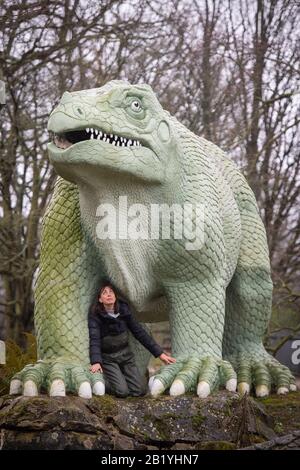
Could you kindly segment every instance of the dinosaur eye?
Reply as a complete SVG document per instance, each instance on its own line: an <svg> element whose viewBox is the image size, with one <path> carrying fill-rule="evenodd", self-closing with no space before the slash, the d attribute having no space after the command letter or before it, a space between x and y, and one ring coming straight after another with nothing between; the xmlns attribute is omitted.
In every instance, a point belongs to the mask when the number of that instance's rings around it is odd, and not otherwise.
<svg viewBox="0 0 300 470"><path fill-rule="evenodd" d="M143 109L141 103L138 99L136 99L132 101L131 106L130 104L131 110L132 110L136 112L140 112Z"/></svg>
<svg viewBox="0 0 300 470"><path fill-rule="evenodd" d="M136 96L127 96L124 105L126 111L130 116L136 120L143 120L145 117L146 113L146 109L144 105L143 104L142 99Z"/></svg>

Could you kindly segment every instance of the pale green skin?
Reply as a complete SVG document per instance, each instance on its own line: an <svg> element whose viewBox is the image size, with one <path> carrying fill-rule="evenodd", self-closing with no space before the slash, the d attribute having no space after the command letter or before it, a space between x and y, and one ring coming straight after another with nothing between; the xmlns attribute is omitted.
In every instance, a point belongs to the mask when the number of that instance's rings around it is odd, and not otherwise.
<svg viewBox="0 0 300 470"><path fill-rule="evenodd" d="M39 363L28 366L15 377L24 381L31 379L39 386L49 386L54 379L63 378L67 391L76 391L83 381L103 380L101 374L90 374L89 369L89 343L87 321L88 308L103 276L109 276L129 303L140 321L149 323L169 319L171 327L172 353L177 359L177 363L162 368L157 376L167 389L176 377L183 381L186 390L195 391L199 381L207 381L212 391L237 375L238 381L257 386L262 385L288 388L295 383L291 373L265 351L262 341L271 313L272 285L266 235L252 190L233 162L215 145L195 135L162 108L150 87L146 85L131 85L125 82L113 81L98 89L64 94L60 103L50 116L48 129L55 132L91 127L141 141L145 145L133 148L119 147L98 140L79 142L64 151L49 143L50 159L59 175L53 196L43 221L40 268L35 287L35 324L37 336ZM117 203L119 195L127 195L129 203L202 203L205 207L205 244L199 251L189 251L184 248L185 240L99 240L96 236L96 207L101 203ZM146 112L139 117L131 110L127 95L139 97ZM145 370L149 357L141 345L136 356L141 369Z"/></svg>

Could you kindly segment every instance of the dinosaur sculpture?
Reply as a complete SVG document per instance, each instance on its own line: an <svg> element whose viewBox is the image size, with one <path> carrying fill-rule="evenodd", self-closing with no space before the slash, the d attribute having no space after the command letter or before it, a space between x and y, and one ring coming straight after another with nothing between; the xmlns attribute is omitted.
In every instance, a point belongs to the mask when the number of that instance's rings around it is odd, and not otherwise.
<svg viewBox="0 0 300 470"><path fill-rule="evenodd" d="M51 396L61 396L70 391L87 398L105 393L103 375L89 373L89 352L87 320L88 309L102 278L109 277L130 305L139 320L148 323L170 319L172 351L178 362L164 367L149 381L150 392L155 396L168 389L173 397L192 390L202 397L221 386L244 393L254 386L257 397L268 395L273 385L280 395L296 388L291 372L267 353L262 342L271 312L272 285L266 236L253 193L234 163L214 144L194 134L162 108L149 85L131 85L122 81L113 81L100 88L64 94L59 104L50 116L48 127L54 137L48 148L51 161L58 174L54 192L43 220L40 267L35 287L35 322L39 358L36 364L30 364L14 376L11 385L11 394L37 395L40 387L47 387ZM138 203L144 207L154 204L197 204L204 208L204 237L200 249L186 249L186 238L125 239L121 237L114 239L98 236L98 206L117 207L119 198L126 196L128 206ZM138 365L145 370L149 359L143 348L136 348ZM197 219L192 215L190 219L194 228ZM175 227L175 215L170 223Z"/></svg>

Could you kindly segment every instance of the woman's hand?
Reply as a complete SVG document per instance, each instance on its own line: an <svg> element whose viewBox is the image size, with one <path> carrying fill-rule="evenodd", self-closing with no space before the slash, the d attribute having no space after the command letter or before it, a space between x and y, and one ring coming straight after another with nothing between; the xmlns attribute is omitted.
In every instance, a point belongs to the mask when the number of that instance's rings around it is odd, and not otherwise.
<svg viewBox="0 0 300 470"><path fill-rule="evenodd" d="M94 373L98 372L103 373L103 370L100 363L96 363L90 366L90 368L91 372Z"/></svg>
<svg viewBox="0 0 300 470"><path fill-rule="evenodd" d="M165 353L163 353L158 357L166 364L171 364L176 362L176 359Z"/></svg>

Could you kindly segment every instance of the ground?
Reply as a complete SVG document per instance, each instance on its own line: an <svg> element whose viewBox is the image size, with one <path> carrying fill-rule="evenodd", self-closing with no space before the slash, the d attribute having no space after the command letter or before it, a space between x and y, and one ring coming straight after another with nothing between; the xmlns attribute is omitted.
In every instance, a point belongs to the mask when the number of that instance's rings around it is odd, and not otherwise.
<svg viewBox="0 0 300 470"><path fill-rule="evenodd" d="M73 396L50 398L44 394L37 397L15 397L5 396L0 398L0 428L1 432L0 447L4 449L96 449L100 450L121 449L196 449L236 449L268 443L293 433L294 444L300 448L300 391L283 396L272 395L266 399L241 398L235 393L221 391L203 400L191 395L174 398L166 395L156 399L152 397L117 399L110 396L96 397L88 400Z"/></svg>

